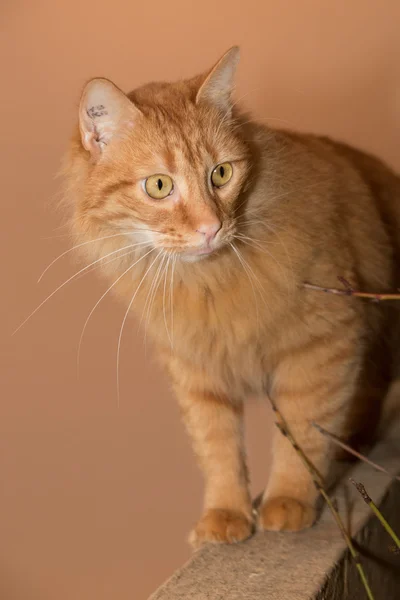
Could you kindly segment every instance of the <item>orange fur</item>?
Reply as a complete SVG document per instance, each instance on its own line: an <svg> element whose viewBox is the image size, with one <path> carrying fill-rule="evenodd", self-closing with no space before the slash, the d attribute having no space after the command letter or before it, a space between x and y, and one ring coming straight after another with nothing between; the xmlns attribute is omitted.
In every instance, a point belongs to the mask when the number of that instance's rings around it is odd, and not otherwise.
<svg viewBox="0 0 400 600"><path fill-rule="evenodd" d="M237 49L230 50L208 74L173 84L149 84L126 96L105 79L89 83L82 96L79 130L72 143L67 166L68 198L74 205L74 230L80 239L94 242L85 246L91 261L114 252L104 270L113 282L121 276L115 288L128 303L136 293L131 309L140 316L152 304L147 326L161 359L170 374L194 448L205 477L205 514L190 537L194 546L206 541L238 541L251 535L253 517L243 445L243 403L250 394L271 395L288 421L299 444L323 475L327 477L333 454L330 443L310 426L313 420L340 436L358 433L367 416L376 415L391 376L388 331L391 308L353 298L319 294L301 287L304 281L335 288L339 275L363 290L386 292L399 286L400 179L378 160L329 139L269 129L247 119L231 103L234 72L238 57ZM317 491L287 440L278 434L274 442L274 467L259 510L259 523L262 528L296 530L313 524ZM141 182L149 175L168 174L176 184L172 195L163 201L147 197ZM213 188L209 181L213 167L224 162L233 163L233 178L222 188ZM194 254L205 245L202 228L219 222L223 226L210 244L214 251L203 257ZM130 254L118 259L118 250L139 242ZM124 277L124 270L143 257ZM96 238L124 233L101 241Z"/></svg>

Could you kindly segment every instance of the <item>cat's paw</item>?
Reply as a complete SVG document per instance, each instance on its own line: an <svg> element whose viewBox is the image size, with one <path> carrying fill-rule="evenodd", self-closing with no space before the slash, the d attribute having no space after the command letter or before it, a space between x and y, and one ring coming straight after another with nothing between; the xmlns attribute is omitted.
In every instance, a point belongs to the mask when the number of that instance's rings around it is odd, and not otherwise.
<svg viewBox="0 0 400 600"><path fill-rule="evenodd" d="M259 510L259 528L263 530L280 531L298 531L312 526L316 518L316 509L311 505L303 503L296 499L282 496L268 499L262 505Z"/></svg>
<svg viewBox="0 0 400 600"><path fill-rule="evenodd" d="M189 542L195 550L205 543L234 543L243 541L251 536L253 532L253 524L246 515L240 512L226 509L210 509L205 513L189 536Z"/></svg>

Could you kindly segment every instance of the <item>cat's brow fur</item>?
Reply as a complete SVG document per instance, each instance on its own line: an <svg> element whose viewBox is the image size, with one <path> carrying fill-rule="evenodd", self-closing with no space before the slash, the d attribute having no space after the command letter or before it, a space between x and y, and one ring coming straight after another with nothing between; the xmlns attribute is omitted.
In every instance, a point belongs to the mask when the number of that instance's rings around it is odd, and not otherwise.
<svg viewBox="0 0 400 600"><path fill-rule="evenodd" d="M361 290L383 292L399 288L400 224L400 178L377 159L327 138L275 130L255 123L228 102L226 111L220 109L228 90L212 101L220 80L214 78L212 90L205 74L185 82L147 84L128 95L137 111L129 125L122 123L114 139L92 155L82 144L82 126L73 139L67 163L68 198L74 207L74 230L80 239L91 240L122 231L147 229L153 232L149 243L176 255L173 283L171 266L155 292L148 327L160 358L170 374L193 445L205 477L205 513L190 536L194 546L206 541L235 541L247 538L252 531L253 519L243 444L243 403L249 395L272 395L306 454L325 477L328 473L333 452L328 441L310 426L313 420L333 433L347 437L361 432L366 424L376 422L380 404L392 376L390 331L397 312L387 304L368 303L355 298L321 294L302 288L303 281L337 288L339 275ZM314 523L317 494L309 475L286 439L276 434L272 472L259 511L258 521L261 528L297 530ZM221 220L226 243L205 259L190 263L180 260L180 253L193 242L198 223L214 218ZM146 201L137 181L159 172L168 174L182 186L178 202ZM154 251L122 278L115 288L128 304L158 250ZM85 245L92 260L143 238L129 234ZM213 165L232 160L235 176L221 191L210 189L209 178ZM103 267L112 282L148 250L139 246L132 253ZM141 316L158 263L138 291L131 309ZM217 69L225 69L230 56Z"/></svg>

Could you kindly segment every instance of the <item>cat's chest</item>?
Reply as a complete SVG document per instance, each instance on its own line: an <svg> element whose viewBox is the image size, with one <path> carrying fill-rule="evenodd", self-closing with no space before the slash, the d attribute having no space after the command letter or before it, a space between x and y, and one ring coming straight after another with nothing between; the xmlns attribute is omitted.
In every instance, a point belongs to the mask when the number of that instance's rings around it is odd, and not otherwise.
<svg viewBox="0 0 400 600"><path fill-rule="evenodd" d="M191 379L195 378L199 383L223 390L227 393L234 394L261 393L265 388L268 360L265 327L262 326L262 314L255 314L253 305L241 306L232 302L219 305L210 298L204 298L202 304L198 303L188 307L178 306L168 331L168 322L159 323L158 340L163 339L163 345L174 358L175 363L190 373Z"/></svg>
<svg viewBox="0 0 400 600"><path fill-rule="evenodd" d="M263 350L263 346L257 338L249 337L247 343L230 337L221 338L204 332L202 336L187 339L185 343L178 343L174 346L171 356L177 367L178 377L187 376L195 388L201 389L218 390L229 396L241 396L251 394L260 394L265 391L268 371L268 360Z"/></svg>

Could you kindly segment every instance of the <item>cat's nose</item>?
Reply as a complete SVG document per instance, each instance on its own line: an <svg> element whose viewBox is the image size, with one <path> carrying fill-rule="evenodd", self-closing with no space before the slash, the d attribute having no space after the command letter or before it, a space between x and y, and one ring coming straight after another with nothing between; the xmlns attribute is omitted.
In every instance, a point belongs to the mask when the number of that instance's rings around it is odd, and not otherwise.
<svg viewBox="0 0 400 600"><path fill-rule="evenodd" d="M204 235L206 243L209 244L215 237L221 228L222 224L217 218L211 222L204 223L199 226L196 231Z"/></svg>

